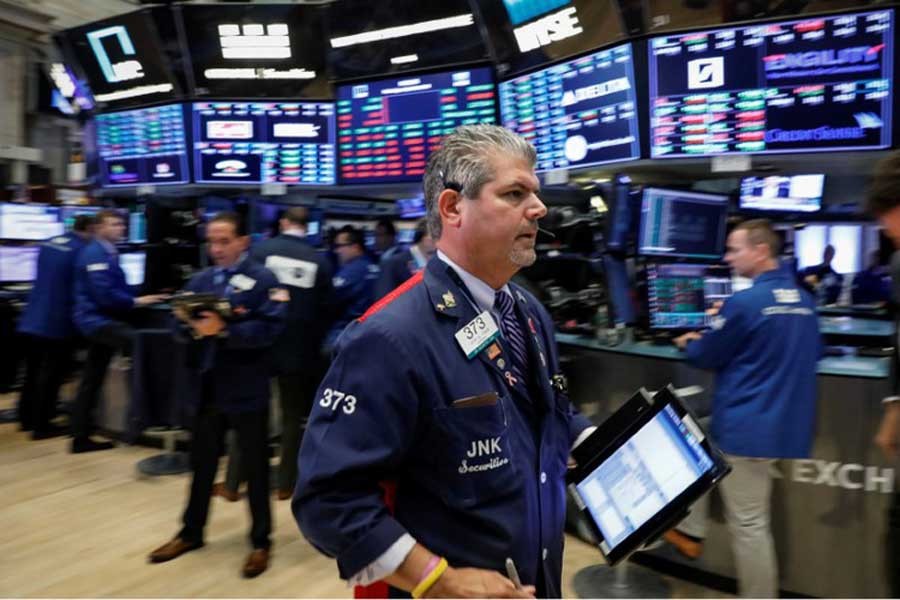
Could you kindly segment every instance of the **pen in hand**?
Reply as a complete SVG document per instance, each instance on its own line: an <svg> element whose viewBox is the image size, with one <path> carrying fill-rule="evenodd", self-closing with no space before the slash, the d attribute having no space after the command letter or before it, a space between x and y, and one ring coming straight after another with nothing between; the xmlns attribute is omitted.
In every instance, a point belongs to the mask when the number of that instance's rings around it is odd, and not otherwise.
<svg viewBox="0 0 900 600"><path fill-rule="evenodd" d="M511 558L507 558L505 564L508 577L513 583L518 591L524 588L523 587L513 560Z"/></svg>

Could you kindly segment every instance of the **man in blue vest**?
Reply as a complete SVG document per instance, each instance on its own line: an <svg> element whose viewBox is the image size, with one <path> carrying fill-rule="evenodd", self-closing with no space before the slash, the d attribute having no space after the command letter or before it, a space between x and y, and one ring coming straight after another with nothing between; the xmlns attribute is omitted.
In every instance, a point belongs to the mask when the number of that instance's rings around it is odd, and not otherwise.
<svg viewBox="0 0 900 600"><path fill-rule="evenodd" d="M59 390L72 360L76 331L72 321L72 292L75 262L79 253L91 240L94 218L89 215L79 215L75 220L72 232L44 241L39 252L37 274L27 305L20 320L18 331L29 336L25 380L18 407L19 416L23 431L32 431L32 438L36 440L63 435L67 432L66 428L53 425Z"/></svg>
<svg viewBox="0 0 900 600"><path fill-rule="evenodd" d="M278 382L282 421L281 452L278 474L278 500L285 500L291 497L296 483L298 454L302 430L308 418L317 387L324 373L320 351L329 323L329 304L332 291L332 275L329 261L305 241L310 212L304 207L293 207L286 210L279 222L281 235L254 246L250 252L250 257L264 265L275 274L282 286L286 287L290 294L286 328L271 351Z"/></svg>
<svg viewBox="0 0 900 600"><path fill-rule="evenodd" d="M534 263L537 221L546 214L534 168L537 153L525 140L499 126L477 125L456 128L430 158L424 180L429 226L439 252L422 270L347 327L332 364L320 387L300 453L300 472L292 508L302 532L320 551L336 559L341 578L362 586L380 580L417 597L560 597L566 497L564 481L570 449L587 433L590 423L574 411L564 393L551 317L531 294L509 281L520 268ZM524 584L521 588L505 576L507 558L513 561ZM382 495L382 483L396 490L392 512Z"/></svg>
<svg viewBox="0 0 900 600"><path fill-rule="evenodd" d="M333 246L340 265L333 279L332 312L335 317L331 328L326 337L325 347L331 349L344 329L349 323L363 314L375 300L375 284L379 275L379 268L366 254L363 235L360 230L350 225L346 225L340 229L335 237Z"/></svg>
<svg viewBox="0 0 900 600"><path fill-rule="evenodd" d="M290 294L269 270L246 256L249 240L240 218L235 213L220 213L209 221L206 232L210 255L216 265L194 276L186 288L187 292L213 294L228 301L230 315L206 310L197 314L177 313L176 338L187 344L186 355L191 387L187 396L192 399L188 411L194 415L191 448L192 479L188 503L183 515L183 527L174 538L151 553L148 560L154 563L169 561L204 545L204 537L213 485L227 429L234 429L248 481L248 496L252 518L250 541L253 548L242 568L243 577L255 577L267 569L270 555L271 511L269 495L268 434L271 362L268 351L283 330Z"/></svg>
<svg viewBox="0 0 900 600"><path fill-rule="evenodd" d="M383 256L379 264L381 272L376 286L375 299L381 298L404 282L416 272L422 269L435 251L434 242L428 232L426 222L423 220L417 223L412 245L406 249L400 249L388 255Z"/></svg>
<svg viewBox="0 0 900 600"><path fill-rule="evenodd" d="M733 471L719 486L725 505L737 570L739 591L742 597L777 598L778 578L774 544L770 528L772 478L769 469L776 458L807 458L811 452L816 419L817 363L823 351L814 299L777 260L779 241L769 222L761 219L742 222L729 234L725 259L738 276L753 278L753 287L738 292L726 300L707 331L686 333L674 341L686 354L687 361L694 366L717 372L711 419L711 436L725 453ZM703 538L706 531L702 500L689 518L665 538L673 544L689 546L682 537Z"/></svg>
<svg viewBox="0 0 900 600"><path fill-rule="evenodd" d="M93 429L92 414L98 404L99 396L110 360L117 350L125 354L131 353L135 332L127 321L134 308L164 301L164 295L149 295L136 297L126 281L125 275L119 264L119 257L116 245L124 238L125 224L120 213L110 208L97 212L95 239L80 252L75 266L73 320L79 332L87 338L89 345L86 363L71 415L72 442L71 451L77 453L109 449L114 446L109 442L98 442L90 438Z"/></svg>

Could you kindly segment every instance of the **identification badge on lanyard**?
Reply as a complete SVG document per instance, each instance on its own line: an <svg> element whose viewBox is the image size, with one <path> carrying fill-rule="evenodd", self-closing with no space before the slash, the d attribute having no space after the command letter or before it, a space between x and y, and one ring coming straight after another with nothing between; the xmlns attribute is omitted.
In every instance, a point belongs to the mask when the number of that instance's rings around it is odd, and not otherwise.
<svg viewBox="0 0 900 600"><path fill-rule="evenodd" d="M475 356L499 336L499 330L495 321L490 312L486 310L477 316L461 329L456 332L455 337L468 360Z"/></svg>

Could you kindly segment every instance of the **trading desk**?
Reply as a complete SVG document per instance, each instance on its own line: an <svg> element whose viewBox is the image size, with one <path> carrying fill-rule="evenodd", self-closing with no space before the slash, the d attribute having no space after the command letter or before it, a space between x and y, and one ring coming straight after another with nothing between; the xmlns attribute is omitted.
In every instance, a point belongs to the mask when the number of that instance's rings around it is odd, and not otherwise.
<svg viewBox="0 0 900 600"><path fill-rule="evenodd" d="M786 591L819 597L883 597L887 595L883 553L887 511L895 483L895 466L886 461L872 442L882 413L881 399L890 393L891 360L886 358L849 356L823 358L818 365L819 395L816 438L810 460L779 460L772 500L772 523L780 574L780 587ZM700 415L709 414L714 374L690 367L676 348L641 342L628 342L611 347L587 337L557 334L571 399L585 414L599 421L615 411L641 386L654 390L671 383L676 387L703 386L704 392L686 399ZM695 562L680 556L667 546L634 555L636 561L685 576L707 575L734 579L735 571L728 532L721 514L721 505L714 493L710 528L703 556Z"/></svg>

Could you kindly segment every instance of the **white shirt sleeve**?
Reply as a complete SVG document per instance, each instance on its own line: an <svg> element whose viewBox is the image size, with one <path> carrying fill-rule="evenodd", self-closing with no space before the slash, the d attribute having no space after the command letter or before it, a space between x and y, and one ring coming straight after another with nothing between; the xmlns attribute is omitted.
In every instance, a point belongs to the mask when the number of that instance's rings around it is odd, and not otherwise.
<svg viewBox="0 0 900 600"><path fill-rule="evenodd" d="M412 550L416 543L415 539L408 533L402 536L374 561L348 579L348 586L369 585L390 575L396 571Z"/></svg>
<svg viewBox="0 0 900 600"><path fill-rule="evenodd" d="M582 431L578 436L572 446L571 451L578 447L581 443L595 431L597 430L598 426L589 426Z"/></svg>

